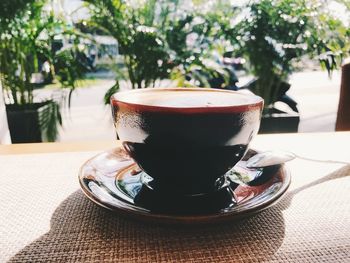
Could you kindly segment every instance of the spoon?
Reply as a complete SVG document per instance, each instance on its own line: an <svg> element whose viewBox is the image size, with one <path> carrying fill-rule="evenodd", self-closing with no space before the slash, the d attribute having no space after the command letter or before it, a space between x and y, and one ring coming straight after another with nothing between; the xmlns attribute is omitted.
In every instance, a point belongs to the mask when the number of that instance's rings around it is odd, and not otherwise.
<svg viewBox="0 0 350 263"><path fill-rule="evenodd" d="M332 160L322 160L305 157L296 154L291 152L285 151L273 150L275 151L270 151L262 152L258 153L250 158L246 161L246 167L249 168L259 168L270 167L276 165L282 164L286 162L290 161L296 158L308 161L324 163L328 163L341 164L350 165L350 164L349 162Z"/></svg>
<svg viewBox="0 0 350 263"><path fill-rule="evenodd" d="M258 186L266 182L271 179L274 175L279 165L297 158L308 161L327 163L333 163L350 165L350 163L341 161L329 160L320 160L303 157L291 152L285 151L279 151L276 150L263 152L258 153L250 158L245 162L244 167L239 166L235 166L232 170L228 172L228 177L230 181L238 185L242 183L251 186Z"/></svg>

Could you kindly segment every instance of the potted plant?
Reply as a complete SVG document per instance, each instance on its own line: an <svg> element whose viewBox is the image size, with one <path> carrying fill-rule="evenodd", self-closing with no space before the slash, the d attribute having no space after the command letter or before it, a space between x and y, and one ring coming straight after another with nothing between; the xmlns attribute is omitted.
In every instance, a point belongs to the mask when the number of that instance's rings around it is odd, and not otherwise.
<svg viewBox="0 0 350 263"><path fill-rule="evenodd" d="M17 0L22 4L22 8L13 12L12 17L1 17L0 65L0 79L5 100L8 121L12 143L31 142L52 141L56 140L58 133L58 127L62 124L62 120L60 112L61 96L55 99L50 97L39 99L35 98L37 86L34 79L38 72L46 66L45 72L49 75L51 80L57 80L61 83L63 87L69 87L71 92L75 87L75 81L79 76L79 69L76 54L76 50L72 44L71 47L59 50L54 50L53 46L55 39L69 33L63 31L65 25L63 21L56 18L52 12L44 11L45 1L26 2ZM9 1L1 1L1 10L6 10L11 6Z"/></svg>
<svg viewBox="0 0 350 263"><path fill-rule="evenodd" d="M286 95L290 87L288 80L290 76L297 68L295 63L306 57L319 59L322 65L330 72L339 62L341 52L349 48L347 37L349 31L340 20L330 15L326 10L327 4L320 1L286 0L271 1L267 0L251 1L240 11L244 14L224 26L225 35L231 40L234 47L246 57L250 65L250 70L256 78L245 87L264 98L265 104L260 132L298 132L299 114L295 101ZM274 105L278 100L287 104L291 110L287 113L277 109Z"/></svg>
<svg viewBox="0 0 350 263"><path fill-rule="evenodd" d="M222 39L220 39L217 31L220 29L218 22L221 15L219 8L224 8L228 6L219 3L212 6L211 12L199 12L197 9L201 10L201 5L196 6L193 10L186 10L180 17L179 15L170 20L164 30L167 45L174 58L173 62L174 66L172 73L172 79L177 81L178 86L186 87L187 86L193 86L217 88L236 89L235 83L239 81L232 67L223 63L223 58L218 51L222 49Z"/></svg>

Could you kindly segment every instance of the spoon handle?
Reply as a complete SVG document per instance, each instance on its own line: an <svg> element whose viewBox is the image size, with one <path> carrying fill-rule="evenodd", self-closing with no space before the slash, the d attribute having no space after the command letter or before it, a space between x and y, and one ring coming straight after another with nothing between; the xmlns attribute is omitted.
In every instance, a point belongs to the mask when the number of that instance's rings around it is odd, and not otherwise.
<svg viewBox="0 0 350 263"><path fill-rule="evenodd" d="M250 158L246 161L246 167L249 168L261 168L282 164L292 160L296 158L303 160L315 162L326 163L341 164L350 165L350 162L331 160L322 160L310 158L298 155L292 152L286 151L267 151L265 152L259 152L255 155Z"/></svg>
<svg viewBox="0 0 350 263"><path fill-rule="evenodd" d="M350 165L350 162L341 161L331 160L324 160L316 159L305 157L295 154L295 156L296 158L308 161L324 163L328 163L341 164Z"/></svg>

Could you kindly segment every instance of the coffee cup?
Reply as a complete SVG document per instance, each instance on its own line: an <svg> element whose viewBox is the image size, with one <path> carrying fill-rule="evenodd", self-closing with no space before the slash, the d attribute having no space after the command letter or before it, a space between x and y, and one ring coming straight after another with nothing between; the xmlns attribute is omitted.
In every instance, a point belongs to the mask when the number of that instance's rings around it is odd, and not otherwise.
<svg viewBox="0 0 350 263"><path fill-rule="evenodd" d="M259 128L263 104L263 99L252 94L243 94L239 92L214 89L198 88L149 88L115 93L111 98L112 111L117 135L122 142L125 149L143 171L153 178L147 186L154 191L179 195L194 196L210 194L219 190L225 185L226 179L224 175L246 154L250 142L257 133Z"/></svg>

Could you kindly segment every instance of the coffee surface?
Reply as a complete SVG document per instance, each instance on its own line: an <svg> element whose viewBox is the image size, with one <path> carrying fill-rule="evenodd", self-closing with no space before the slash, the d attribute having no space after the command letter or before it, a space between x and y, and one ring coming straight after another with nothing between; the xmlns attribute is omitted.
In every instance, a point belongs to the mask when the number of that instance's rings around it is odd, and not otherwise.
<svg viewBox="0 0 350 263"><path fill-rule="evenodd" d="M116 98L116 99L123 102L150 106L163 107L189 108L204 107L221 107L245 105L259 102L258 96L242 94L235 92L215 90L197 89L186 89L182 90L176 89L151 89L153 90L139 91L124 94L120 92Z"/></svg>

